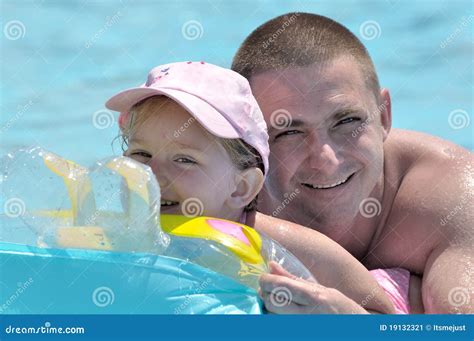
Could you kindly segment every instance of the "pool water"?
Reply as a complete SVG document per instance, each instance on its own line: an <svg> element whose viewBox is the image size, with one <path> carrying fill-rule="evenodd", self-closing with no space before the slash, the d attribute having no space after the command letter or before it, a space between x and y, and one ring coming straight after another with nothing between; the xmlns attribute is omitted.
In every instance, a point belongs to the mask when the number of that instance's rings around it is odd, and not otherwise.
<svg viewBox="0 0 474 341"><path fill-rule="evenodd" d="M226 1L222 0L196 1L89 1L1 0L0 21L2 29L0 63L0 153L25 145L40 145L46 149L86 165L99 158L121 153L120 143L111 143L118 134L116 123L117 115L104 110L104 101L118 90L142 83L149 69L157 64L187 60L202 60L228 67L239 45L254 28L271 18L289 11L306 11L328 16L344 24L361 38L373 57L382 85L391 89L393 104L393 123L395 127L420 130L449 140L473 150L472 87L472 31L473 11L471 1L403 1L399 0L373 1Z"/></svg>

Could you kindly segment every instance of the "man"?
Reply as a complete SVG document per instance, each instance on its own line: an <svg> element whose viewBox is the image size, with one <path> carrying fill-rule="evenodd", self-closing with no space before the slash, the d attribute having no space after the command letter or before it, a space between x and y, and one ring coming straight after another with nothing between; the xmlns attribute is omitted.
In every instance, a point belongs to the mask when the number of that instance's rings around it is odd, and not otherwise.
<svg viewBox="0 0 474 341"><path fill-rule="evenodd" d="M422 302L426 313L473 313L474 265L473 195L474 191L473 158L470 152L456 145L425 134L391 129L392 114L389 90L380 87L375 69L366 49L350 31L333 20L313 14L290 13L269 21L258 28L244 41L234 58L232 68L248 79L267 122L270 139L270 170L265 188L260 195L259 212L255 219L256 228L268 233L296 254L307 266L311 266L311 244L309 232L295 225L271 228L273 216L319 231L338 243L369 269L394 267L408 269L412 275L410 286L414 289L421 278ZM262 279L266 287L273 288L283 285L291 288L299 301L288 310L267 303L267 309L276 312L308 312L301 307L320 304L321 294L315 294L319 289L285 275L282 269L278 269Z"/></svg>

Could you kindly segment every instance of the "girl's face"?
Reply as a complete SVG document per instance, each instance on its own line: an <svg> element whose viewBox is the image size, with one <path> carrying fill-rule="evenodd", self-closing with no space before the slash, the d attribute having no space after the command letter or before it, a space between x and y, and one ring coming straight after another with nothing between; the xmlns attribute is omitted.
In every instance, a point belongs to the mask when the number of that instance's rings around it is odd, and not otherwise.
<svg viewBox="0 0 474 341"><path fill-rule="evenodd" d="M129 149L123 154L150 166L156 176L161 188L161 214L198 215L205 215L238 221L243 207L237 208L232 198L237 189L239 171L233 163L224 148L219 144L214 136L209 133L184 109L173 101L168 101L164 104L150 107L153 112L141 113L147 115L145 121L133 129L129 137Z"/></svg>

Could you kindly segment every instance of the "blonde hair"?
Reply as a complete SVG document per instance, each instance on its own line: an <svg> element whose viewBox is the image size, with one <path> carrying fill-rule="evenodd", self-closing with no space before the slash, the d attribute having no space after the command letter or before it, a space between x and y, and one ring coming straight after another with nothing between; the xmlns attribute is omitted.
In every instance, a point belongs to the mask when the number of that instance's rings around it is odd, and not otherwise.
<svg viewBox="0 0 474 341"><path fill-rule="evenodd" d="M165 110L167 106L177 102L165 96L158 95L147 98L139 102L132 107L123 125L120 137L122 141L122 150L125 151L128 149L129 137L135 132L137 128L144 124L155 113L159 110ZM264 173L264 167L262 158L256 149L241 139L227 139L214 136L216 140L225 150L229 156L232 162L239 170L243 170L251 168L259 168ZM256 210L257 206L257 196L243 210L247 212ZM188 122L195 120L192 116Z"/></svg>

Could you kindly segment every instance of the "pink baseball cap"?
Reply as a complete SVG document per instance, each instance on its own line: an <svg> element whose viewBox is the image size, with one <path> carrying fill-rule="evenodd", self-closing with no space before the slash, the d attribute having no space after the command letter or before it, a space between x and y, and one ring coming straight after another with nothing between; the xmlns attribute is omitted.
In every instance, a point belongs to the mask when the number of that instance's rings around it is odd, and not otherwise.
<svg viewBox="0 0 474 341"><path fill-rule="evenodd" d="M204 128L214 135L223 138L240 138L257 150L261 156L264 166L265 174L268 174L268 163L269 149L267 127L262 113L251 91L248 81L243 77L234 71L203 62L178 62L169 64L157 66L150 71L146 83L138 87L128 89L117 94L109 99L105 104L108 109L120 112L119 123L121 130L132 106L144 99L157 95L164 95L175 101L188 111Z"/></svg>

